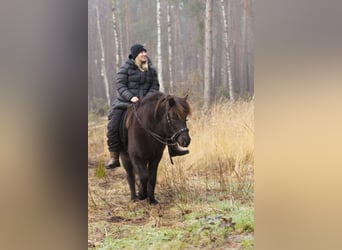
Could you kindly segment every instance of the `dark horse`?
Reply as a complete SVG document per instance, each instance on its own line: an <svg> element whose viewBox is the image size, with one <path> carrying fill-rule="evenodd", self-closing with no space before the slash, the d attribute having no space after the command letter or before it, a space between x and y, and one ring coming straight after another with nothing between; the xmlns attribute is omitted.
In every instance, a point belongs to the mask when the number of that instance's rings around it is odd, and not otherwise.
<svg viewBox="0 0 342 250"><path fill-rule="evenodd" d="M154 195L158 165L162 157L166 145L171 145L178 144L186 148L190 143L189 131L186 124L187 117L190 113L190 107L187 101L187 96L182 98L157 92L147 97L137 104L133 104L128 110L126 125L128 132L128 144L127 151L121 152L121 159L126 172L131 194L131 200L144 199L148 198L150 203L154 204L158 203ZM139 177L140 183L138 195L136 195L135 182L135 176Z"/></svg>

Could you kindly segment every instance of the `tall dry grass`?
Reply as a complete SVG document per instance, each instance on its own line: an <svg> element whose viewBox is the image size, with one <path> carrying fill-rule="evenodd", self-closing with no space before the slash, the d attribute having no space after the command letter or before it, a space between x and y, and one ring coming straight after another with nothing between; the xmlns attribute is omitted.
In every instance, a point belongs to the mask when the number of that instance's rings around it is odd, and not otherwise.
<svg viewBox="0 0 342 250"><path fill-rule="evenodd" d="M208 112L204 112L200 110L196 110L192 104L193 113L189 120L188 125L192 139L189 149L191 154L181 157L174 157L174 165L171 164L166 149L158 171L158 183L156 187L156 192L165 190L172 193L176 199L183 201L192 201L200 199L209 199L212 195L216 195L223 199L253 201L254 194L253 190L254 164L254 101L245 102L241 101L236 102L223 101L214 104ZM106 119L102 119L89 126L88 135L88 150L89 154L88 158L90 163L103 162L107 160L109 156L106 144Z"/></svg>
<svg viewBox="0 0 342 250"><path fill-rule="evenodd" d="M99 119L89 115L88 120L88 164L92 165L92 164L96 163L103 162L109 157L109 153L107 149L107 140L106 136L107 130L107 124L108 120L104 117Z"/></svg>
<svg viewBox="0 0 342 250"><path fill-rule="evenodd" d="M246 102L242 101L234 102L222 101L213 105L210 110L206 113L200 110L194 110L192 117L189 120L188 126L192 140L189 148L190 154L183 157L178 157L174 159L174 165L170 165L167 155L163 158L160 169L159 178L161 186L166 186L170 189L174 190L182 199L196 199L204 194L210 195L217 194L224 198L252 201L254 196L254 129L254 100Z"/></svg>

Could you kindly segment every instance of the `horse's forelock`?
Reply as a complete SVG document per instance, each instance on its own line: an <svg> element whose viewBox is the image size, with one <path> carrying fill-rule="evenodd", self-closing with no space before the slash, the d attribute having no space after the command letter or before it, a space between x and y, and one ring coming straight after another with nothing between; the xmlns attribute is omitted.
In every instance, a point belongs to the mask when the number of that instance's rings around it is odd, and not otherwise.
<svg viewBox="0 0 342 250"><path fill-rule="evenodd" d="M187 98L182 98L174 97L175 105L172 107L173 111L178 118L184 120L185 120L187 116L191 114L191 111L190 106L186 99Z"/></svg>

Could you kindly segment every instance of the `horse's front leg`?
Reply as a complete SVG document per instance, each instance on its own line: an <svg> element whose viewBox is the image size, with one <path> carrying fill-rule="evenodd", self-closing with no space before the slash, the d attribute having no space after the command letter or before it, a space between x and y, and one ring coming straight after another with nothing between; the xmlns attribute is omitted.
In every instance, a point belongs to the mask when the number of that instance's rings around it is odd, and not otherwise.
<svg viewBox="0 0 342 250"><path fill-rule="evenodd" d="M140 183L138 195L138 199L143 200L147 198L147 186L149 175L148 177L148 172L146 166L146 162L140 159L132 158L132 162L138 174L140 181Z"/></svg>
<svg viewBox="0 0 342 250"><path fill-rule="evenodd" d="M156 182L158 165L160 161L160 159L158 159L149 162L149 167L148 169L149 173L149 177L148 181L147 190L150 204L158 204L158 202L155 198L154 194Z"/></svg>
<svg viewBox="0 0 342 250"><path fill-rule="evenodd" d="M127 158L122 155L122 161L127 174L127 180L129 185L131 196L131 200L135 201L137 198L135 186L135 175L133 170L133 166L131 162L130 162L128 158Z"/></svg>

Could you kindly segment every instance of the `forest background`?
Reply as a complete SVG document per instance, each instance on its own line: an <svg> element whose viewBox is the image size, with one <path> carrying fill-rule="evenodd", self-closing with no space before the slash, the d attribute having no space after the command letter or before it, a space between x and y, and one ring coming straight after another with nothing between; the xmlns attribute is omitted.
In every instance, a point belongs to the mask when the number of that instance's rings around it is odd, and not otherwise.
<svg viewBox="0 0 342 250"><path fill-rule="evenodd" d="M194 0L190 1L178 0L146 0L142 1L112 0L107 1L95 0L88 0L88 111L95 111L105 103L109 104L116 97L115 84L115 77L119 68L128 58L131 46L136 43L144 44L148 51L148 55L157 69L162 91L178 94L189 93L193 100L196 100L207 109L216 100L222 98L233 100L250 98L254 93L254 84L253 45L254 37L253 30L254 16L253 12L254 0L208 1Z"/></svg>

